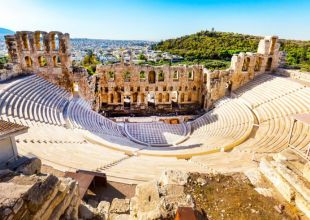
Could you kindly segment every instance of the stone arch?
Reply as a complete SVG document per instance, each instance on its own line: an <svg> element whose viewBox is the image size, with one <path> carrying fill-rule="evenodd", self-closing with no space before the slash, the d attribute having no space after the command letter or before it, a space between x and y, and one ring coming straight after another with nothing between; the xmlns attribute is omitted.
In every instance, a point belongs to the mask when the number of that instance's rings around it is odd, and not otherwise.
<svg viewBox="0 0 310 220"><path fill-rule="evenodd" d="M149 72L148 77L148 81L150 84L154 84L156 80L156 75L155 70L154 72L153 70Z"/></svg>
<svg viewBox="0 0 310 220"><path fill-rule="evenodd" d="M110 103L114 103L114 95L111 93L109 96Z"/></svg>
<svg viewBox="0 0 310 220"><path fill-rule="evenodd" d="M47 61L45 57L43 56L39 56L38 58L38 62L40 67L46 67L47 65Z"/></svg>
<svg viewBox="0 0 310 220"><path fill-rule="evenodd" d="M51 42L52 50L57 51L59 50L60 40L60 38L59 33L52 33L51 38Z"/></svg>
<svg viewBox="0 0 310 220"><path fill-rule="evenodd" d="M23 33L22 35L22 39L23 49L25 50L29 50L29 46L28 35L27 33Z"/></svg>
<svg viewBox="0 0 310 220"><path fill-rule="evenodd" d="M178 80L179 78L179 73L176 69L173 74L173 78L174 80Z"/></svg>
<svg viewBox="0 0 310 220"><path fill-rule="evenodd" d="M145 102L145 95L146 94L142 93L140 95L140 102L143 103Z"/></svg>
<svg viewBox="0 0 310 220"><path fill-rule="evenodd" d="M121 93L119 92L117 92L117 102L120 103L121 103Z"/></svg>
<svg viewBox="0 0 310 220"><path fill-rule="evenodd" d="M158 75L158 81L164 81L165 75L163 71L160 71Z"/></svg>
<svg viewBox="0 0 310 220"><path fill-rule="evenodd" d="M140 71L140 80L145 80L146 76L145 75L145 71Z"/></svg>
<svg viewBox="0 0 310 220"><path fill-rule="evenodd" d="M189 80L193 80L194 78L194 71L192 70L188 72L188 78Z"/></svg>
<svg viewBox="0 0 310 220"><path fill-rule="evenodd" d="M56 55L55 54L52 58L53 62L53 66L55 67L59 67L61 63L60 57Z"/></svg>
<svg viewBox="0 0 310 220"><path fill-rule="evenodd" d="M262 57L257 57L256 62L254 69L255 72L256 70L256 72L261 70L262 60L263 60Z"/></svg>
<svg viewBox="0 0 310 220"><path fill-rule="evenodd" d="M158 96L158 102L160 102L161 104L162 100L162 93L159 93Z"/></svg>
<svg viewBox="0 0 310 220"><path fill-rule="evenodd" d="M266 70L267 71L271 71L272 63L273 60L272 57L269 57L267 61Z"/></svg>
<svg viewBox="0 0 310 220"><path fill-rule="evenodd" d="M32 61L30 57L28 56L25 57L25 62L27 67L32 67Z"/></svg>
<svg viewBox="0 0 310 220"><path fill-rule="evenodd" d="M188 96L187 101L190 102L192 101L191 93L188 93Z"/></svg>
<svg viewBox="0 0 310 220"><path fill-rule="evenodd" d="M166 93L165 100L167 102L171 101L170 100L170 94L168 93Z"/></svg>
<svg viewBox="0 0 310 220"><path fill-rule="evenodd" d="M137 102L138 97L138 93L133 93L132 96L132 102L135 103Z"/></svg>
<svg viewBox="0 0 310 220"><path fill-rule="evenodd" d="M43 50L44 48L43 34L42 33L38 31L39 32L35 32L35 42L36 50Z"/></svg>
<svg viewBox="0 0 310 220"><path fill-rule="evenodd" d="M184 93L181 93L180 100L181 103L184 102L185 97Z"/></svg>
<svg viewBox="0 0 310 220"><path fill-rule="evenodd" d="M242 71L248 71L250 63L250 57L245 57L242 68Z"/></svg>

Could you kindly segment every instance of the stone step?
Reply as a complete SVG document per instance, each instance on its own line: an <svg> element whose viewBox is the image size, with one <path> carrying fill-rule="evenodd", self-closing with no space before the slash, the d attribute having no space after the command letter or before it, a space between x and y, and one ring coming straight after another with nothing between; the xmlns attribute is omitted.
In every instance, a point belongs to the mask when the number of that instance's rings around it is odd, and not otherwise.
<svg viewBox="0 0 310 220"><path fill-rule="evenodd" d="M297 161L303 161L303 159L295 154L292 154L288 152L282 152L272 157L268 156L261 159L259 167L261 171L265 176L273 185L277 190L284 198L284 199L293 204L300 210L310 219L310 183L307 178L303 177L303 169L302 165L306 166L305 163L299 162Z"/></svg>

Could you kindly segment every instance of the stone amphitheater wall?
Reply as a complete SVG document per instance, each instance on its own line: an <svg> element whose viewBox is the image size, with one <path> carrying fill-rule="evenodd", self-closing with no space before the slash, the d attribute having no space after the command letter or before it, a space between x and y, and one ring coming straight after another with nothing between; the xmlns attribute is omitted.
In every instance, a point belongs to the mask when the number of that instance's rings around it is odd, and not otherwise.
<svg viewBox="0 0 310 220"><path fill-rule="evenodd" d="M278 68L280 60L278 37L274 36L266 37L259 42L257 53L241 53L233 55L230 67L226 70L217 70L211 71L200 65L186 66L187 65L172 66L168 65L158 66L127 64L122 63L107 65L98 65L95 75L90 76L83 67L78 68L72 67L71 56L71 48L69 34L54 31L50 32L37 31L33 32L23 31L5 37L8 50L11 60L10 69L0 71L0 78L3 80L27 73L35 73L56 84L72 92L74 82L78 87L79 95L91 102L96 111L100 110L104 105L106 109L113 110L117 109L144 110L150 107L157 109L172 109L176 106L180 108L191 108L195 106L209 110L215 101L225 96L229 96L231 92L250 81L256 76L268 72L273 72Z"/></svg>

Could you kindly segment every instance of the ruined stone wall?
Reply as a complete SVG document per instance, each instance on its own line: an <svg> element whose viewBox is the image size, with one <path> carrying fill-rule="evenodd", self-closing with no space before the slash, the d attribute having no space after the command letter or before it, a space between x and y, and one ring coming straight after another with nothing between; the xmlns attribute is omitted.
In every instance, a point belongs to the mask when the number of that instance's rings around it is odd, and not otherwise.
<svg viewBox="0 0 310 220"><path fill-rule="evenodd" d="M127 110L146 110L150 108L171 110L175 108L182 109L188 109L199 106L207 110L211 108L215 101L225 96L229 96L231 92L250 81L256 76L267 72L273 72L278 68L280 60L278 37L274 36L266 37L260 41L257 53L242 53L233 55L230 68L226 70L220 70L210 71L200 65L186 66L172 66L168 65L158 66L127 64L122 63L107 65L98 65L96 75L90 76L84 68L73 68L71 60L71 49L69 35L58 32L48 32L37 31L33 32L23 31L5 37L8 50L11 60L11 70L1 70L0 79L7 79L21 74L30 73L38 74L51 82L73 92L73 84L78 85L78 94L92 103L94 110Z"/></svg>
<svg viewBox="0 0 310 220"><path fill-rule="evenodd" d="M130 108L146 109L148 107L148 103L153 102L157 108L171 108L172 101L173 102L183 105L199 104L201 101L203 74L203 67L198 65L190 66L171 66L167 65L161 66L137 65L132 64L128 65L121 63L120 64L102 65L97 66L96 92L98 93L99 103L103 103L115 108L123 108L125 102L130 102Z"/></svg>
<svg viewBox="0 0 310 220"><path fill-rule="evenodd" d="M19 66L19 74L31 73L35 73L56 84L66 89L70 89L72 83L71 80L72 75L71 62L71 50L69 34L54 31L49 33L41 31L29 32L31 31L20 31L13 35L5 36L7 46L11 61L15 66Z"/></svg>
<svg viewBox="0 0 310 220"><path fill-rule="evenodd" d="M20 31L13 35L5 36L7 46L11 61L11 69L0 72L1 79L3 80L21 75L34 73L59 86L71 92L74 82L78 83L80 87L79 93L84 98L91 101L95 100L92 84L87 72L84 68L72 68L70 38L69 34L56 31L49 32L39 31L32 32L28 31Z"/></svg>
<svg viewBox="0 0 310 220"><path fill-rule="evenodd" d="M280 45L278 42L278 37L274 36L266 37L260 41L257 53L242 53L233 55L231 61L231 65L229 69L221 71L217 70L211 72L205 71L207 75L207 98L205 108L208 109L212 106L215 101L225 96L230 94L230 92L235 90L250 81L256 76L265 73L270 73L276 71L279 65L280 59L280 53L279 51Z"/></svg>

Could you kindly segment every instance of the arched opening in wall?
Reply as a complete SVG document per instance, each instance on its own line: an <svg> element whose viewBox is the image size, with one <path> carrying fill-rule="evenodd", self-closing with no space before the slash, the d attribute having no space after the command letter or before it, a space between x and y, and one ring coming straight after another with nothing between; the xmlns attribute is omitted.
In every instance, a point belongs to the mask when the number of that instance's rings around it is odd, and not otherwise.
<svg viewBox="0 0 310 220"><path fill-rule="evenodd" d="M162 71L160 71L158 75L158 81L164 81L164 72Z"/></svg>
<svg viewBox="0 0 310 220"><path fill-rule="evenodd" d="M276 44L276 42L277 38L275 37L274 36L271 40L270 53L270 55L273 55L274 53L275 48Z"/></svg>
<svg viewBox="0 0 310 220"><path fill-rule="evenodd" d="M159 93L158 96L158 102L161 103L162 103L162 93Z"/></svg>
<svg viewBox="0 0 310 220"><path fill-rule="evenodd" d="M184 93L181 93L180 102L183 103L185 98L183 97L185 97Z"/></svg>
<svg viewBox="0 0 310 220"><path fill-rule="evenodd" d="M191 93L188 93L188 96L187 101L190 102L192 101Z"/></svg>
<svg viewBox="0 0 310 220"><path fill-rule="evenodd" d="M144 81L146 78L146 76L145 71L140 71L140 81Z"/></svg>
<svg viewBox="0 0 310 220"><path fill-rule="evenodd" d="M119 92L117 92L117 102L120 103L121 103L121 93Z"/></svg>
<svg viewBox="0 0 310 220"><path fill-rule="evenodd" d="M196 86L193 86L193 91L196 91L197 90Z"/></svg>
<svg viewBox="0 0 310 220"><path fill-rule="evenodd" d="M155 78L156 74L155 71L150 71L148 76L148 80L150 84L154 84L156 80Z"/></svg>
<svg viewBox="0 0 310 220"><path fill-rule="evenodd" d="M176 69L176 71L174 71L173 76L173 80L178 80L179 78L179 73Z"/></svg>
<svg viewBox="0 0 310 220"><path fill-rule="evenodd" d="M188 78L189 80L193 80L194 78L194 71L192 70L193 71L189 71L188 74Z"/></svg>
<svg viewBox="0 0 310 220"><path fill-rule="evenodd" d="M201 107L203 110L205 103L205 95L202 95L201 102Z"/></svg>
<svg viewBox="0 0 310 220"><path fill-rule="evenodd" d="M272 63L272 58L270 58L272 57L268 58L266 67L266 71L271 71Z"/></svg>
<svg viewBox="0 0 310 220"><path fill-rule="evenodd" d="M144 93L141 93L140 96L140 103L144 104L145 102L145 97Z"/></svg>
<svg viewBox="0 0 310 220"><path fill-rule="evenodd" d="M131 73L128 71L127 70L124 74L124 81L126 82L130 82L131 77Z"/></svg>
<svg viewBox="0 0 310 220"><path fill-rule="evenodd" d="M226 96L230 96L231 94L232 85L231 81L227 81L229 82L226 82L225 89L225 94Z"/></svg>
<svg viewBox="0 0 310 220"><path fill-rule="evenodd" d="M32 61L30 57L28 56L25 57L25 62L27 67L32 67Z"/></svg>
<svg viewBox="0 0 310 220"><path fill-rule="evenodd" d="M114 96L115 95L111 94L109 96L109 101L110 103L114 103Z"/></svg>
<svg viewBox="0 0 310 220"><path fill-rule="evenodd" d="M147 97L148 101L148 106L151 107L155 107L155 95L152 91L151 93L149 93Z"/></svg>
<svg viewBox="0 0 310 220"><path fill-rule="evenodd" d="M206 83L207 83L207 74L204 74L203 78L203 82Z"/></svg>
<svg viewBox="0 0 310 220"><path fill-rule="evenodd" d="M242 68L242 71L248 71L250 63L250 58L248 57L247 56L244 60Z"/></svg>
<svg viewBox="0 0 310 220"><path fill-rule="evenodd" d="M166 93L165 100L165 102L170 102L170 94L168 93Z"/></svg>
<svg viewBox="0 0 310 220"><path fill-rule="evenodd" d="M29 50L28 37L28 36L25 32L23 35L22 33L22 37L23 49L25 50Z"/></svg>
<svg viewBox="0 0 310 220"><path fill-rule="evenodd" d="M178 106L178 92L177 91L173 91L171 94L171 99L172 107L173 107L177 108Z"/></svg>
<svg viewBox="0 0 310 220"><path fill-rule="evenodd" d="M43 36L41 32L36 32L35 35L35 42L36 50L43 50L44 46L43 41Z"/></svg>
<svg viewBox="0 0 310 220"><path fill-rule="evenodd" d="M61 63L60 57L55 55L55 57L54 55L52 59L53 61L53 65L54 67L58 67L62 64Z"/></svg>
<svg viewBox="0 0 310 220"><path fill-rule="evenodd" d="M59 39L60 41L59 34L53 34L52 37L51 41L52 49L53 50L58 51L59 49L59 44L60 46Z"/></svg>
<svg viewBox="0 0 310 220"><path fill-rule="evenodd" d="M257 72L261 70L262 60L261 56L260 58L259 56L256 60L255 67L254 66L254 71Z"/></svg>
<svg viewBox="0 0 310 220"><path fill-rule="evenodd" d="M38 58L38 62L40 67L46 67L47 65L47 61L45 57L43 56L39 56Z"/></svg>
<svg viewBox="0 0 310 220"><path fill-rule="evenodd" d="M137 103L138 93L133 93L132 96L132 101L133 103Z"/></svg>
<svg viewBox="0 0 310 220"><path fill-rule="evenodd" d="M108 80L110 81L114 81L115 77L115 73L113 71L109 71L108 74Z"/></svg>
<svg viewBox="0 0 310 220"><path fill-rule="evenodd" d="M131 101L130 96L125 96L124 99L124 107L128 109L128 107L129 109L131 105Z"/></svg>

